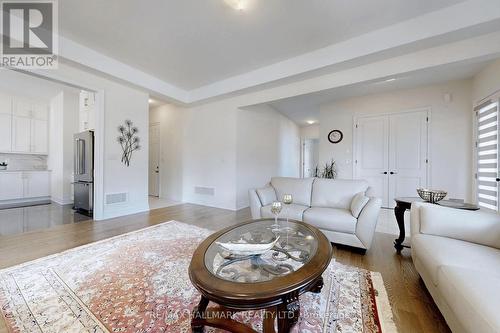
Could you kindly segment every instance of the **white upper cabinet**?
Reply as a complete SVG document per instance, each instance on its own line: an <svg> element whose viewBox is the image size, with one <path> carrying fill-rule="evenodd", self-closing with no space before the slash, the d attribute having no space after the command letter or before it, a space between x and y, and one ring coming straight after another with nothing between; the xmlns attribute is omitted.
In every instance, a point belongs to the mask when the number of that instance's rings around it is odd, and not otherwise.
<svg viewBox="0 0 500 333"><path fill-rule="evenodd" d="M32 113L33 103L30 101L25 99L19 98L14 98L13 107L13 115L19 117L25 117L30 118L32 117Z"/></svg>
<svg viewBox="0 0 500 333"><path fill-rule="evenodd" d="M12 142L12 99L9 95L0 94L0 152L7 152L11 151L12 147L11 148Z"/></svg>
<svg viewBox="0 0 500 333"><path fill-rule="evenodd" d="M26 117L20 117L14 116L12 120L12 151L20 153L31 153L31 119Z"/></svg>
<svg viewBox="0 0 500 333"><path fill-rule="evenodd" d="M0 138L7 138L10 131L10 140L4 144L0 142L0 152L7 152L23 153L36 154L48 154L48 124L49 110L46 104L34 102L23 98L14 97L12 100L12 106L11 127L7 129L8 125L1 123L0 128L5 132L0 134Z"/></svg>
<svg viewBox="0 0 500 333"><path fill-rule="evenodd" d="M48 108L46 105L42 104L32 104L32 116L34 119L43 120L48 120Z"/></svg>
<svg viewBox="0 0 500 333"><path fill-rule="evenodd" d="M47 131L48 125L46 120L31 119L31 144L30 149L32 153L45 154L48 152L48 135Z"/></svg>
<svg viewBox="0 0 500 333"><path fill-rule="evenodd" d="M6 114L11 115L12 113L12 97L7 95L3 94L0 93L0 114Z"/></svg>

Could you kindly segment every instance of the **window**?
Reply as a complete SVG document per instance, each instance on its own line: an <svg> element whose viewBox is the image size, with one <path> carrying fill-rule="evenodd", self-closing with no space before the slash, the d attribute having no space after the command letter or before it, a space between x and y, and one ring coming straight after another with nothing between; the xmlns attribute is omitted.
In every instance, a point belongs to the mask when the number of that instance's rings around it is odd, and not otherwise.
<svg viewBox="0 0 500 333"><path fill-rule="evenodd" d="M498 142L499 130L499 105L498 101L490 100L475 108L477 120L476 137L476 158L477 162L476 171L476 184L477 202L480 207L491 210L499 211L499 176L499 146Z"/></svg>

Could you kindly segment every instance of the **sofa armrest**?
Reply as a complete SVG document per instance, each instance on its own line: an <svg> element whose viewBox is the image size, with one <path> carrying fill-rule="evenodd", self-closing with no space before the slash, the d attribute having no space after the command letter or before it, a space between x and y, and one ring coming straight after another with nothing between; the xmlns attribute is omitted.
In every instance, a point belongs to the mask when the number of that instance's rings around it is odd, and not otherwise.
<svg viewBox="0 0 500 333"><path fill-rule="evenodd" d="M256 189L250 189L249 192L249 199L252 218L253 219L260 219L261 217L261 209L262 205L260 200L256 191Z"/></svg>
<svg viewBox="0 0 500 333"><path fill-rule="evenodd" d="M492 247L500 248L500 215L481 211L470 211L439 206L439 205L424 203L413 203L412 208L411 217L412 233L418 233L451 238Z"/></svg>
<svg viewBox="0 0 500 333"><path fill-rule="evenodd" d="M372 197L365 206L361 212L358 219L356 227L356 235L366 248L368 250L371 246L380 211L382 203L381 199Z"/></svg>

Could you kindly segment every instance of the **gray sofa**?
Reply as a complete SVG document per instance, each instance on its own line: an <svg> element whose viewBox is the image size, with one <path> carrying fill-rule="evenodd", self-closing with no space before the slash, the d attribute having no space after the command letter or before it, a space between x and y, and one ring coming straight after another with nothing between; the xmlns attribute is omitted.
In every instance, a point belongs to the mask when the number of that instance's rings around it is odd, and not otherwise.
<svg viewBox="0 0 500 333"><path fill-rule="evenodd" d="M342 244L366 250L371 246L381 206L381 199L368 197L367 192L369 188L367 182L362 180L337 180L314 178L298 178L274 177L268 185L262 188L249 190L250 207L253 219L266 218L272 218L271 207L272 202L276 200L280 201L284 194L291 194L293 198L293 203L283 209L280 218L288 218L305 222L318 227L328 238L333 243Z"/></svg>

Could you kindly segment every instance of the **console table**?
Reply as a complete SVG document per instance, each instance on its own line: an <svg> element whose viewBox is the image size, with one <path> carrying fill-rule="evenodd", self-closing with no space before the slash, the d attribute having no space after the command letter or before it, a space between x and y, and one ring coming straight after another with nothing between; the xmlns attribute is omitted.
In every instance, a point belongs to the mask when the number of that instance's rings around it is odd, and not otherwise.
<svg viewBox="0 0 500 333"><path fill-rule="evenodd" d="M403 244L406 236L405 231L404 214L406 210L410 210L412 203L417 202L426 202L419 197L403 197L399 198L395 198L396 205L394 209L395 215L398 225L400 233L398 238L394 242L394 246L399 254L403 248L409 248L409 246ZM462 200L455 200L443 200L435 204L440 206L458 209L470 210L474 211L479 209L479 207L475 205L466 203Z"/></svg>

